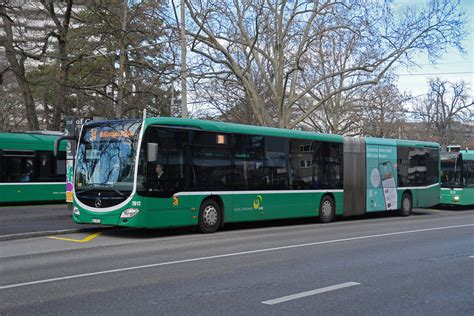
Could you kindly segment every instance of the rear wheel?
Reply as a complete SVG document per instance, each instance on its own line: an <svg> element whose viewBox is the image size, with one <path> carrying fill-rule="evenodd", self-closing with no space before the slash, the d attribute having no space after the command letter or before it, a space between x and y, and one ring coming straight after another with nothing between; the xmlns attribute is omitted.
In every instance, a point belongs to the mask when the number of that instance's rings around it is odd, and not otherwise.
<svg viewBox="0 0 474 316"><path fill-rule="evenodd" d="M201 233L213 233L217 231L221 223L222 219L222 213L218 204L214 200L208 199L203 202L200 209L198 223L198 228Z"/></svg>
<svg viewBox="0 0 474 316"><path fill-rule="evenodd" d="M401 209L399 210L399 214L402 216L410 216L412 212L412 199L410 194L406 192L404 194L403 192L401 203Z"/></svg>
<svg viewBox="0 0 474 316"><path fill-rule="evenodd" d="M320 203L319 212L319 216L320 222L324 223L328 223L334 220L335 216L335 204L333 200L330 196L324 196Z"/></svg>

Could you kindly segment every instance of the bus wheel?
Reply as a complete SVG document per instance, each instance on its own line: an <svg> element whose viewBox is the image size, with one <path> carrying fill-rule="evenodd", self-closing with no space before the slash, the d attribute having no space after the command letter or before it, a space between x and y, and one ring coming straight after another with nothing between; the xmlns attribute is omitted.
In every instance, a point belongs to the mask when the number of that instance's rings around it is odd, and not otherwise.
<svg viewBox="0 0 474 316"><path fill-rule="evenodd" d="M319 216L320 222L324 223L328 223L334 220L335 216L335 205L333 199L329 196L324 196L320 203L319 212Z"/></svg>
<svg viewBox="0 0 474 316"><path fill-rule="evenodd" d="M212 199L208 199L203 202L200 209L198 223L198 228L201 233L212 233L216 232L220 225L222 219L221 212L219 205Z"/></svg>
<svg viewBox="0 0 474 316"><path fill-rule="evenodd" d="M412 212L412 200L411 195L406 192L404 194L403 192L401 203L401 209L399 210L399 214L402 216L410 216Z"/></svg>

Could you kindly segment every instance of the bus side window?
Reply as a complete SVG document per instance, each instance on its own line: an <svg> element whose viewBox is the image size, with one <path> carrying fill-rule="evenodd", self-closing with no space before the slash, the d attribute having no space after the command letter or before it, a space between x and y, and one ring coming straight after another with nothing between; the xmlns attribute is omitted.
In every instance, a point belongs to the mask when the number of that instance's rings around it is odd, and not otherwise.
<svg viewBox="0 0 474 316"><path fill-rule="evenodd" d="M231 152L228 139L229 135L225 134L220 134L209 132L195 132L192 143L191 152L192 159L191 163L192 171L193 189L198 190L232 190L232 185Z"/></svg>
<svg viewBox="0 0 474 316"><path fill-rule="evenodd" d="M314 186L314 181L317 181L317 177L314 177L314 173L316 166L314 162L313 151L313 140L290 139L290 160L292 179L292 188L296 190L308 189L312 189Z"/></svg>
<svg viewBox="0 0 474 316"><path fill-rule="evenodd" d="M4 155L3 160L3 164L5 168L5 179L7 183L22 182L30 182L34 181L34 154L20 153L23 156L17 156L12 154L8 154Z"/></svg>
<svg viewBox="0 0 474 316"><path fill-rule="evenodd" d="M47 182L64 181L65 179L66 170L65 153L61 151L58 153L58 157L56 159L53 155L51 151L37 151L37 169L38 171L36 180L40 182Z"/></svg>
<svg viewBox="0 0 474 316"><path fill-rule="evenodd" d="M464 161L463 172L463 181L464 187L470 188L474 188L474 161L466 161L468 160Z"/></svg>
<svg viewBox="0 0 474 316"><path fill-rule="evenodd" d="M318 142L314 142L314 151L315 189L341 189L343 184L343 177L342 173L343 167L343 148L341 143L333 143L316 141Z"/></svg>
<svg viewBox="0 0 474 316"><path fill-rule="evenodd" d="M65 180L66 172L66 153L64 152L59 152L56 161L55 172L58 179Z"/></svg>
<svg viewBox="0 0 474 316"><path fill-rule="evenodd" d="M439 182L439 167L438 169L439 154L438 150L433 148L427 148L426 161L427 172L426 175L426 184L429 185L434 184Z"/></svg>

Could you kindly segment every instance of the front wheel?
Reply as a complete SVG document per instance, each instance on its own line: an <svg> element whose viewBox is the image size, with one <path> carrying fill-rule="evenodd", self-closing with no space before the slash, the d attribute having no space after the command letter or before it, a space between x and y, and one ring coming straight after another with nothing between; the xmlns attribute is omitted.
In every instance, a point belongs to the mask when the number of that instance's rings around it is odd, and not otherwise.
<svg viewBox="0 0 474 316"><path fill-rule="evenodd" d="M199 214L198 225L199 231L202 233L213 233L217 231L221 223L222 217L222 213L218 204L213 200L209 199L204 201L201 206Z"/></svg>
<svg viewBox="0 0 474 316"><path fill-rule="evenodd" d="M412 200L411 195L405 192L404 194L403 192L401 203L401 209L399 210L399 214L402 216L407 217L405 216L410 216L412 212Z"/></svg>
<svg viewBox="0 0 474 316"><path fill-rule="evenodd" d="M334 220L335 216L335 204L333 200L330 196L324 196L320 203L319 212L319 216L320 222L324 223L328 223Z"/></svg>

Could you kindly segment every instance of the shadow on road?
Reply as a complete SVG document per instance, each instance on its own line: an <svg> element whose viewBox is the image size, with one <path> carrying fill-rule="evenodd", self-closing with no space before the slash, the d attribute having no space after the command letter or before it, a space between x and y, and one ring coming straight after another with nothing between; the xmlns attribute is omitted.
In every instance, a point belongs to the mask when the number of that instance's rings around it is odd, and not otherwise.
<svg viewBox="0 0 474 316"><path fill-rule="evenodd" d="M142 229L134 228L120 228L104 232L104 234L118 238L149 239L164 237L170 237L192 235L203 235L198 232L196 227L183 227L179 228ZM290 219L274 220L269 220L253 222L235 223L230 223L221 228L218 233L220 232L244 230L249 230L276 227L283 227L287 226L290 230L293 227L311 224L319 225L321 227L325 227L332 224L324 224L320 223L319 219L312 217L307 218ZM359 221L367 221L386 218L401 218L396 213L384 212L373 212L361 216L343 217L337 217L336 222ZM440 212L435 213L429 209L417 209L413 211L413 217L434 215Z"/></svg>
<svg viewBox="0 0 474 316"><path fill-rule="evenodd" d="M440 205L442 204L434 206L433 209L448 211L463 211L472 210L474 209L474 205L469 205L465 206L459 205Z"/></svg>

